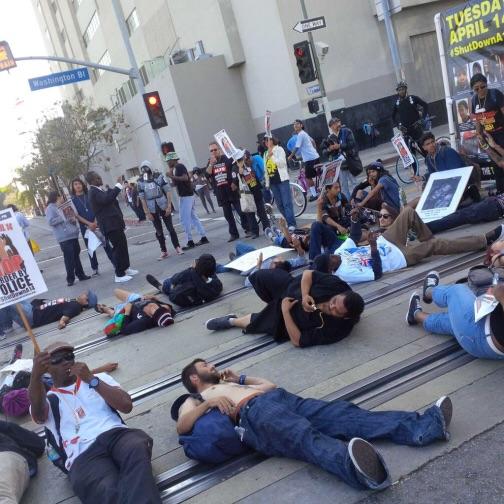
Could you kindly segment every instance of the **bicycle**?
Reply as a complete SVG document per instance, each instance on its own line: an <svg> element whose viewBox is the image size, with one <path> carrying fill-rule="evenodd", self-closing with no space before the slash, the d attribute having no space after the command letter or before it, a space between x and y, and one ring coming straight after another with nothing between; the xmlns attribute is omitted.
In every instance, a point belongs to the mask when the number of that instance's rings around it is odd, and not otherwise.
<svg viewBox="0 0 504 504"><path fill-rule="evenodd" d="M398 156L395 166L396 173L400 181L406 184L410 184L414 182L413 176L418 176L420 167L417 155L418 153L422 154L422 151L413 137L412 137L406 133L405 128L400 126L404 140L410 151L414 161L413 163L405 167L403 164L401 156ZM419 120L411 126L420 125L421 127L421 121Z"/></svg>

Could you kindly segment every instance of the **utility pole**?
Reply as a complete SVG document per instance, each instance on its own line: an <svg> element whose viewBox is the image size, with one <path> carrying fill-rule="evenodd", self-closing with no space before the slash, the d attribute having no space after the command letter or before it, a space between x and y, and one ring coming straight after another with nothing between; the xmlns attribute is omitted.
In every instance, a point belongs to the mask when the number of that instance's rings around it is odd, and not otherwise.
<svg viewBox="0 0 504 504"><path fill-rule="evenodd" d="M316 51L316 47L314 41L311 31L308 31L308 37L315 66L319 83L320 88L320 92L324 110L327 124L331 118L331 114L329 108L328 101L324 84L318 56ZM308 15L305 3L305 0L300 0L301 7L303 16L304 19L308 19Z"/></svg>
<svg viewBox="0 0 504 504"><path fill-rule="evenodd" d="M121 34L128 56L129 62L131 66L134 77L136 79L139 92L142 96L146 92L140 74L138 66L129 38L127 27L122 8L118 0L111 0L114 11ZM161 152L161 142L159 133L156 129L152 129L152 134L159 153ZM147 115L147 110L145 110L145 114Z"/></svg>
<svg viewBox="0 0 504 504"><path fill-rule="evenodd" d="M390 0L381 0L384 20L387 36L388 41L395 73L397 82L404 80L405 78L398 47L394 28L391 16Z"/></svg>

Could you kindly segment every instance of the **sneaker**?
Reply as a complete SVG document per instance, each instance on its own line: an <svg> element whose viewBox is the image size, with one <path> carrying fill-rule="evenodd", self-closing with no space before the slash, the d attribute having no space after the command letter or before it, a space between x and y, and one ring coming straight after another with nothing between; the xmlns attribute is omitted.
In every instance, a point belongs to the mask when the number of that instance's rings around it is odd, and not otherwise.
<svg viewBox="0 0 504 504"><path fill-rule="evenodd" d="M239 235L231 235L229 239L226 241L229 243L237 240L238 238L239 240Z"/></svg>
<svg viewBox="0 0 504 504"><path fill-rule="evenodd" d="M418 311L422 311L422 308L420 304L420 298L419 294L415 291L410 297L407 314L406 315L406 321L410 326L417 325L418 323L415 318L415 313Z"/></svg>
<svg viewBox="0 0 504 504"><path fill-rule="evenodd" d="M8 335L9 334L13 333L15 331L14 327L10 326L12 327L4 328L2 332L3 332Z"/></svg>
<svg viewBox="0 0 504 504"><path fill-rule="evenodd" d="M236 258L237 257L235 252L229 252L228 256L230 261L234 261Z"/></svg>
<svg viewBox="0 0 504 504"><path fill-rule="evenodd" d="M181 247L180 246L176 248L177 255L183 255L184 253Z"/></svg>
<svg viewBox="0 0 504 504"><path fill-rule="evenodd" d="M435 405L440 409L444 419L445 425L445 429L447 429L451 422L453 411L453 406L450 397L446 396L442 396L441 398L436 401Z"/></svg>
<svg viewBox="0 0 504 504"><path fill-rule="evenodd" d="M122 283L127 282L133 278L134 277L127 275L123 275L125 276L119 277L115 276L115 283Z"/></svg>
<svg viewBox="0 0 504 504"><path fill-rule="evenodd" d="M193 248L196 246L193 240L189 240L186 246L182 247L182 249L183 251L192 249Z"/></svg>
<svg viewBox="0 0 504 504"><path fill-rule="evenodd" d="M160 291L162 291L162 285L153 275L149 274L147 274L146 277L146 281L155 288Z"/></svg>
<svg viewBox="0 0 504 504"><path fill-rule="evenodd" d="M251 232L250 231L246 231L245 234L245 238L250 238L255 235Z"/></svg>
<svg viewBox="0 0 504 504"><path fill-rule="evenodd" d="M163 251L157 259L159 261L163 260L164 259L169 257L169 254L166 250L164 253Z"/></svg>
<svg viewBox="0 0 504 504"><path fill-rule="evenodd" d="M492 241L494 242L503 241L504 239L504 224L501 224L501 225L494 229L494 231L496 238Z"/></svg>
<svg viewBox="0 0 504 504"><path fill-rule="evenodd" d="M67 286L71 287L72 286L74 285L75 281L70 281L72 282L67 282Z"/></svg>
<svg viewBox="0 0 504 504"><path fill-rule="evenodd" d="M265 237L266 236L270 241L274 242L275 235L273 231L270 227L269 227L264 230Z"/></svg>
<svg viewBox="0 0 504 504"><path fill-rule="evenodd" d="M227 314L227 315L220 317L209 319L205 324L206 328L213 331L229 329L233 327L229 319L236 318L235 314Z"/></svg>
<svg viewBox="0 0 504 504"><path fill-rule="evenodd" d="M377 485L379 485L386 481L388 475L387 470L380 458L377 451L372 444L360 438L354 438L350 440L348 447L348 452L352 463L357 473L361 474L365 479L370 480Z"/></svg>
<svg viewBox="0 0 504 504"><path fill-rule="evenodd" d="M432 298L426 297L427 289L433 288L438 286L440 282L440 276L437 271L433 270L428 273L424 279L423 284L423 294L422 298L424 302L428 304L432 303Z"/></svg>
<svg viewBox="0 0 504 504"><path fill-rule="evenodd" d="M283 234L280 228L274 225L271 228L274 234L275 234L280 237L281 235L283 238Z"/></svg>
<svg viewBox="0 0 504 504"><path fill-rule="evenodd" d="M91 276L87 275L83 275L85 276L79 277L79 281L85 281L91 279Z"/></svg>
<svg viewBox="0 0 504 504"><path fill-rule="evenodd" d="M96 270L93 270L93 272L92 276L99 276L100 274L98 269L94 269Z"/></svg>
<svg viewBox="0 0 504 504"><path fill-rule="evenodd" d="M317 200L318 198L318 196L313 196L312 194L309 198L309 202L312 202Z"/></svg>
<svg viewBox="0 0 504 504"><path fill-rule="evenodd" d="M201 237L200 241L196 242L196 245L201 245L208 244L210 243L207 237L206 236L202 236L204 237Z"/></svg>
<svg viewBox="0 0 504 504"><path fill-rule="evenodd" d="M126 275L133 276L139 273L139 271L131 268L129 268L125 271Z"/></svg>
<svg viewBox="0 0 504 504"><path fill-rule="evenodd" d="M295 226L290 226L289 225L288 230L291 234L294 233L295 229L296 229Z"/></svg>
<svg viewBox="0 0 504 504"><path fill-rule="evenodd" d="M12 364L17 360L22 358L23 346L21 343L17 343L14 350L10 362L9 360L9 364Z"/></svg>

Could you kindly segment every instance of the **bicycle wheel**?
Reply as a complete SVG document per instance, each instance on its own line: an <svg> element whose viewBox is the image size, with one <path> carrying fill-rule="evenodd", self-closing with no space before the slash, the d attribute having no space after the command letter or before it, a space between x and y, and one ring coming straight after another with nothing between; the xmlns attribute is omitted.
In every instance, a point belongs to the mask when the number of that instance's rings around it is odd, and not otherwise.
<svg viewBox="0 0 504 504"><path fill-rule="evenodd" d="M408 167L404 167L402 161L400 157L397 158L395 167L397 176L403 183L408 184L413 183L412 175L418 175L419 171L419 165L417 157L413 153L414 163Z"/></svg>
<svg viewBox="0 0 504 504"><path fill-rule="evenodd" d="M439 146L451 146L450 136L441 136L436 138L436 144Z"/></svg>
<svg viewBox="0 0 504 504"><path fill-rule="evenodd" d="M294 213L295 217L298 217L303 214L306 208L307 204L307 198L305 193L300 185L294 182L290 182L290 186L291 190L292 198Z"/></svg>

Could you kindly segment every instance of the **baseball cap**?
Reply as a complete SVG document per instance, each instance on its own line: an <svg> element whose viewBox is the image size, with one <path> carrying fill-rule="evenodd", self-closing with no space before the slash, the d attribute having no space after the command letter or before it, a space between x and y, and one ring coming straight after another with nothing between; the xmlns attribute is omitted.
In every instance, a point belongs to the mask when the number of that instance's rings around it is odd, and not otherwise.
<svg viewBox="0 0 504 504"><path fill-rule="evenodd" d="M145 167L149 169L152 169L152 165L150 161L146 160L145 160L140 164L140 168Z"/></svg>
<svg viewBox="0 0 504 504"><path fill-rule="evenodd" d="M50 353L48 354L52 354L58 351L63 350L68 350L72 351L74 350L74 346L68 343L59 341L57 341L50 344L44 348L44 351Z"/></svg>
<svg viewBox="0 0 504 504"><path fill-rule="evenodd" d="M93 308L95 308L98 302L97 294L93 291L92 290L88 290L87 292L88 300L88 307Z"/></svg>

